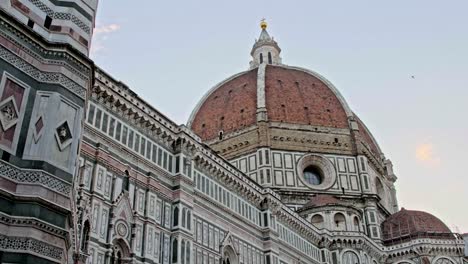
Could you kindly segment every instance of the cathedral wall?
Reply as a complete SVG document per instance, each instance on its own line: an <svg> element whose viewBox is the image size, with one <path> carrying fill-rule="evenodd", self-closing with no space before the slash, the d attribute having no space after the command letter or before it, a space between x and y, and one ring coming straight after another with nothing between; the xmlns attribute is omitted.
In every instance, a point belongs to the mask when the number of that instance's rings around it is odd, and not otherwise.
<svg viewBox="0 0 468 264"><path fill-rule="evenodd" d="M297 167L297 163L301 157L309 153L272 150L263 147L256 152L231 161L233 165L252 179L262 185L282 190L311 191L299 178ZM339 195L360 195L363 193L375 193L375 188L372 187L367 170L366 161L365 157L359 157L359 159L355 157L346 155L335 155L325 154L324 156L331 161L338 176L336 181L329 190L324 192ZM308 198L304 197L303 203L307 202ZM299 200L298 206L302 205Z"/></svg>

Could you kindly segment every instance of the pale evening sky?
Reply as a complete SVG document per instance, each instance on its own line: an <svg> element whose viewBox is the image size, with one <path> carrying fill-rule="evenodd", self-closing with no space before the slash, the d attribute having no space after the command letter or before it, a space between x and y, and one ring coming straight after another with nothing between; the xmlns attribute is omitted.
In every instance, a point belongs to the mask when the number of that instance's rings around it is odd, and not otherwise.
<svg viewBox="0 0 468 264"><path fill-rule="evenodd" d="M252 45L260 33L259 22L264 16L269 23L268 31L278 42L282 50L283 63L312 69L325 76L340 90L350 106L366 124L377 140L385 155L393 161L395 173L398 177L396 186L400 208L428 211L441 219L455 232L468 232L468 177L467 173L468 153L468 1L403 0L389 1L314 1L310 0L298 1L208 1L100 0L91 57L98 65L117 79L122 81L157 109L177 123L186 123L190 113L204 93L217 83L234 74L247 69Z"/></svg>

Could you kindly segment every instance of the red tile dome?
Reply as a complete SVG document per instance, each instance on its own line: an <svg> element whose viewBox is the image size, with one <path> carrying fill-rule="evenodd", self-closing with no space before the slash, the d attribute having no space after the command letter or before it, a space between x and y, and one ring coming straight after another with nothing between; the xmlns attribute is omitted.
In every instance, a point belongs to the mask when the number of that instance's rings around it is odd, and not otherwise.
<svg viewBox="0 0 468 264"><path fill-rule="evenodd" d="M394 244L417 238L436 238L455 239L451 231L441 220L429 213L421 211L407 210L402 208L399 212L395 213L386 219L382 224L383 239L385 244Z"/></svg>
<svg viewBox="0 0 468 264"><path fill-rule="evenodd" d="M322 78L302 69L290 67L267 65L265 73L265 96L266 108L269 121L336 128L348 128L348 117L351 113L346 112L346 104L339 94L331 88ZM205 97L194 112L189 123L193 131L204 140L211 140L218 136L219 131L226 133L243 129L256 123L257 99L257 69L253 69L230 78L217 86Z"/></svg>
<svg viewBox="0 0 468 264"><path fill-rule="evenodd" d="M217 85L214 89L210 91L199 106L191 122L191 129L203 140L210 140L216 138L221 130L226 134L255 124L256 120L257 84L257 68L249 71L241 73L229 78Z"/></svg>

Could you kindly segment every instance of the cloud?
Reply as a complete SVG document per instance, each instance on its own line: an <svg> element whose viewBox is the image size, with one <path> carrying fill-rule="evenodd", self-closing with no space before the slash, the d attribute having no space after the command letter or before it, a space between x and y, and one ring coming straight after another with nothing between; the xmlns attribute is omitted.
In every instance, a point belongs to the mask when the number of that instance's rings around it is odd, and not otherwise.
<svg viewBox="0 0 468 264"><path fill-rule="evenodd" d="M111 33L119 30L120 29L120 25L116 24L108 24L110 25L99 26L94 29L94 34L95 36L100 34L107 33Z"/></svg>
<svg viewBox="0 0 468 264"><path fill-rule="evenodd" d="M94 29L93 36L93 41L91 47L91 51L90 49L91 56L93 56L105 50L106 48L105 43L109 36L109 35L114 33L119 30L120 30L120 25L116 24L107 24L109 25L104 25L98 26Z"/></svg>
<svg viewBox="0 0 468 264"><path fill-rule="evenodd" d="M441 161L437 154L434 150L435 148L433 144L431 143L422 143L417 146L415 152L416 159L420 162L426 164L426 165L437 166L439 165Z"/></svg>

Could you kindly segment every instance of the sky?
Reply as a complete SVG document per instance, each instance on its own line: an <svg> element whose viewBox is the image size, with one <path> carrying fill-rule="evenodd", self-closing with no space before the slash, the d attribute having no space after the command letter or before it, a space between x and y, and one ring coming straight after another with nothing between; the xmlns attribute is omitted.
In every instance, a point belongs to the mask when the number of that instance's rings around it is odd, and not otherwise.
<svg viewBox="0 0 468 264"><path fill-rule="evenodd" d="M387 158L391 159L398 179L396 184L399 206L407 209L428 211L441 219L455 232L468 232L468 128L468 1L399 0L389 1L358 0L348 1L317 1L313 0L295 1L250 1L246 0L226 1L208 1L100 0L91 56L96 63L115 78L123 82L157 109L180 125L186 122L191 112L204 93L219 82L236 73L248 69L251 47L260 33L259 22L264 17L268 23L268 31L281 46L283 63L307 68L318 72L332 82L371 131Z"/></svg>

